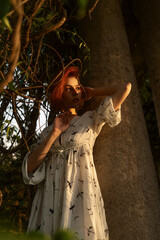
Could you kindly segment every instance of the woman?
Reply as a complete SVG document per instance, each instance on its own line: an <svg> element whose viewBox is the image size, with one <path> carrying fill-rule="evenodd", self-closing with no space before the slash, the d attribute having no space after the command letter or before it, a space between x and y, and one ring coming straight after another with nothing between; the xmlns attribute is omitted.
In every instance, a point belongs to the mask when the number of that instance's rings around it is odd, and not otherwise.
<svg viewBox="0 0 160 240"><path fill-rule="evenodd" d="M27 184L38 185L36 194L32 206L31 215L29 220L28 231L40 231L46 234L52 235L57 229L72 229L81 239L88 240L100 240L109 239L109 233L105 213L103 199L98 181L93 159L93 148L96 138L99 134L103 125L107 122L111 128L118 125L121 120L121 105L131 90L131 84L109 86L95 89L81 86L79 80L77 67L70 67L65 70L63 78L55 86L50 97L51 105L51 110L61 110L62 113L57 115L52 125L44 129L42 133L39 141L31 152L27 154L24 160L22 169L24 181ZM107 96L95 110L85 112L82 116L78 116L76 110L79 109L83 102L93 97L102 95ZM85 99L83 89L85 89L87 95Z"/></svg>

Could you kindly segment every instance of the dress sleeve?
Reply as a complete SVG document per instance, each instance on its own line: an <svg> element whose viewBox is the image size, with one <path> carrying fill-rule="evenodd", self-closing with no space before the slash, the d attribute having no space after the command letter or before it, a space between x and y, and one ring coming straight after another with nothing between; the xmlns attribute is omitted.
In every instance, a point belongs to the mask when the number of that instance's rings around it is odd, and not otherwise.
<svg viewBox="0 0 160 240"><path fill-rule="evenodd" d="M48 133L47 129L44 129L41 134L37 143L33 144L31 147L31 151L27 153L25 157L24 158L22 165L22 174L24 183L30 185L36 185L43 181L45 177L45 164L46 166L45 160L47 159L44 159L40 166L32 173L28 173L27 168L28 170L28 160L29 156L38 146L44 139L46 135L46 133Z"/></svg>
<svg viewBox="0 0 160 240"><path fill-rule="evenodd" d="M121 106L115 111L114 107L113 106L112 96L107 96L93 112L93 126L94 130L98 135L103 125L107 122L110 127L113 127L117 125L121 122Z"/></svg>

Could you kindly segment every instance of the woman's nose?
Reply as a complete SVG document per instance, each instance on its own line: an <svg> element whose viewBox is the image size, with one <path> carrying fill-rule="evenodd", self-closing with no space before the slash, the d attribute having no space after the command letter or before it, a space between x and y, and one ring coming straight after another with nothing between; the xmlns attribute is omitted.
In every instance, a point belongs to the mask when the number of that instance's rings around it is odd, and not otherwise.
<svg viewBox="0 0 160 240"><path fill-rule="evenodd" d="M78 94L78 90L77 90L73 88L73 95L77 95Z"/></svg>

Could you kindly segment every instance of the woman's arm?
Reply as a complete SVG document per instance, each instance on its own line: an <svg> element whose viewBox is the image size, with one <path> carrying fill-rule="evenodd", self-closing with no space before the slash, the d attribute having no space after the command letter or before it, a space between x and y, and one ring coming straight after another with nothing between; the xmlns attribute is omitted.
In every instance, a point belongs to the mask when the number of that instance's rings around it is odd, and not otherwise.
<svg viewBox="0 0 160 240"><path fill-rule="evenodd" d="M132 85L130 84L132 83L127 83L124 87L120 87L112 96L113 105L115 110L116 111L121 105L129 94L131 90Z"/></svg>
<svg viewBox="0 0 160 240"><path fill-rule="evenodd" d="M29 155L28 162L28 173L34 172L41 164L43 161L49 150L54 142L60 134L62 132L58 129L54 129L54 130L50 132L43 142Z"/></svg>
<svg viewBox="0 0 160 240"><path fill-rule="evenodd" d="M115 111L117 110L129 94L131 90L131 83L126 83L128 84L114 85L109 85L102 88L91 88L85 87L85 88L87 95L87 99L90 99L91 97L100 96L108 96L112 95L113 104Z"/></svg>
<svg viewBox="0 0 160 240"><path fill-rule="evenodd" d="M60 114L55 118L53 125L51 132L50 132L42 143L29 155L28 162L28 173L32 173L33 172L40 166L44 159L51 147L54 142L60 134L68 128L69 124L70 113L68 112Z"/></svg>

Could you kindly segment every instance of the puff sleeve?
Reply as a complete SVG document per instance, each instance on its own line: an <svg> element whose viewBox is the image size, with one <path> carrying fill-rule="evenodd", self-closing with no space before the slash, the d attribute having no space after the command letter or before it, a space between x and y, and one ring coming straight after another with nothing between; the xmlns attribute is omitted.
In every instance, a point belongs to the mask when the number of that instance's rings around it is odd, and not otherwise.
<svg viewBox="0 0 160 240"><path fill-rule="evenodd" d="M111 127L113 127L117 125L121 122L121 106L115 111L114 107L113 106L112 96L107 96L93 112L93 129L98 135L103 125L107 123Z"/></svg>
<svg viewBox="0 0 160 240"><path fill-rule="evenodd" d="M42 131L42 132L37 143L33 144L31 147L31 151L27 153L25 157L24 158L22 165L22 175L24 183L30 185L36 185L43 181L45 177L45 175L46 157L43 161L39 167L32 173L28 173L27 168L28 170L28 160L29 156L38 146L44 139L46 135L47 131L46 132L47 128Z"/></svg>

